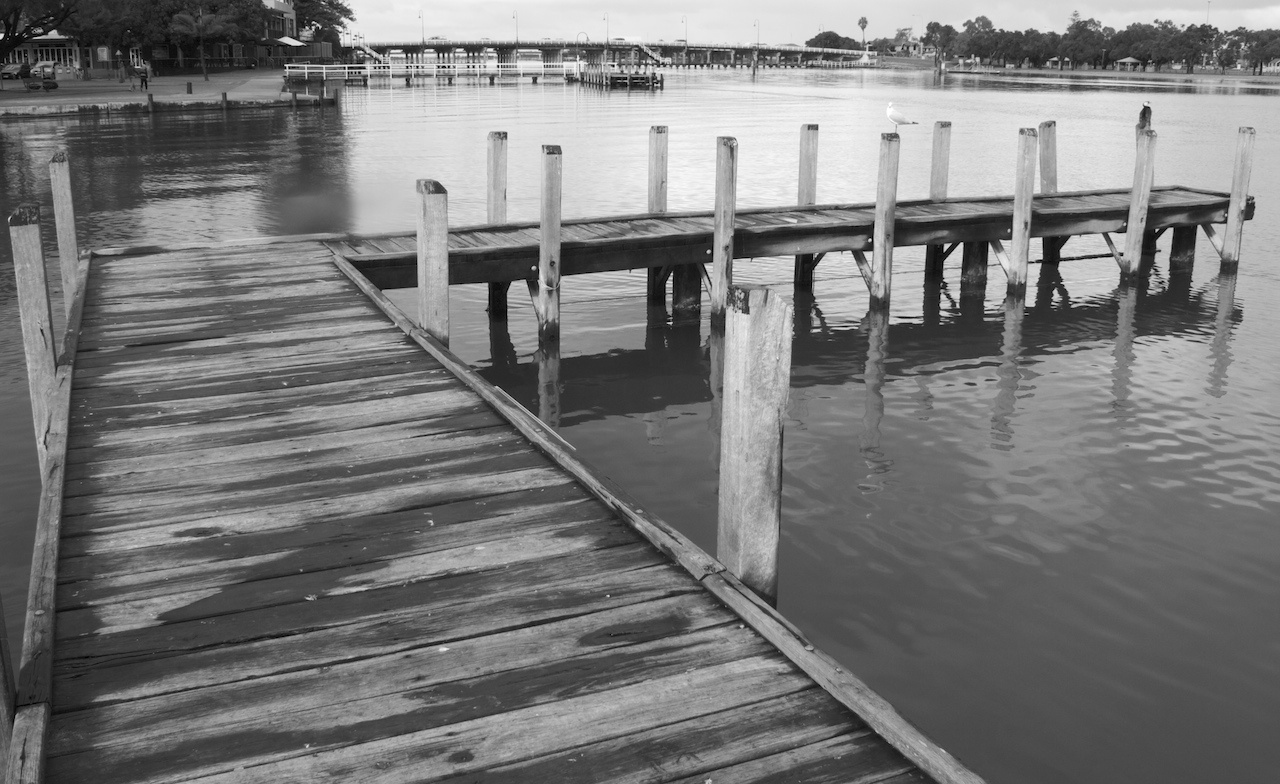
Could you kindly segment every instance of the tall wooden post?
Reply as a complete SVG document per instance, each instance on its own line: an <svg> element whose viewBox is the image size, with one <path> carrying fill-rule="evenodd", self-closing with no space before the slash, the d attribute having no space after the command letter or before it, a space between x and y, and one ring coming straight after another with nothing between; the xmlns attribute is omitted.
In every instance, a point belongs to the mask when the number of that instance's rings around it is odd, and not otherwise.
<svg viewBox="0 0 1280 784"><path fill-rule="evenodd" d="M539 322L539 343L558 342L560 335L561 213L562 197L562 151L559 145L543 145L543 176L540 221L540 253L537 279L529 284Z"/></svg>
<svg viewBox="0 0 1280 784"><path fill-rule="evenodd" d="M934 126L929 199L933 201L941 201L946 199L948 190L951 125L950 121L937 121ZM943 245L929 245L926 251L925 272L926 278L941 278L946 250Z"/></svg>
<svg viewBox="0 0 1280 784"><path fill-rule="evenodd" d="M1030 249L1032 209L1034 195L1038 137L1036 129L1024 128L1019 131L1019 145L1013 211L1013 221L1008 274L1008 295L1020 296L1025 290Z"/></svg>
<svg viewBox="0 0 1280 784"><path fill-rule="evenodd" d="M1250 127L1241 127L1239 131L1226 228L1223 242L1222 263L1228 265L1238 264L1246 212L1253 153L1256 137L1254 129Z"/></svg>
<svg viewBox="0 0 1280 784"><path fill-rule="evenodd" d="M558 342L550 341L540 347L536 355L538 371L538 385L539 419L554 430L560 427L561 412L560 391L561 387L560 360L560 346Z"/></svg>
<svg viewBox="0 0 1280 784"><path fill-rule="evenodd" d="M667 209L668 173L668 126L651 126L649 136L648 202L646 210L650 213L665 213ZM666 287L666 269L662 267L650 267L648 271L648 302L652 305L665 305Z"/></svg>
<svg viewBox="0 0 1280 784"><path fill-rule="evenodd" d="M16 702L16 687L15 674L11 657L6 626L4 619L3 604L0 600L0 770L3 770L6 764L13 727Z"/></svg>
<svg viewBox="0 0 1280 784"><path fill-rule="evenodd" d="M1040 193L1045 195L1058 193L1058 180L1056 142L1056 121L1044 121L1039 124L1038 130L1040 177ZM1042 242L1042 264L1059 264L1062 239L1057 237L1043 237Z"/></svg>
<svg viewBox="0 0 1280 784"><path fill-rule="evenodd" d="M871 302L872 307L887 307L890 300L894 235L894 224L896 217L896 196L900 143L900 137L895 133L886 133L881 135L876 204L874 218L872 257Z"/></svg>
<svg viewBox="0 0 1280 784"><path fill-rule="evenodd" d="M507 222L507 185L508 155L507 148L508 134L504 131L495 131L488 134L487 164L487 187L486 192L487 220L488 224L503 224ZM490 282L488 286L488 312L491 319L502 319L508 316L508 298L509 282Z"/></svg>
<svg viewBox="0 0 1280 784"><path fill-rule="evenodd" d="M818 124L806 124L801 126L797 202L797 206L807 206L816 204L817 184ZM801 254L795 256L793 282L795 290L799 292L811 292L813 288L813 278L816 265L815 254Z"/></svg>
<svg viewBox="0 0 1280 784"><path fill-rule="evenodd" d="M974 312L981 318L985 297L989 256L989 244L985 242L964 242L962 256L960 302L962 316Z"/></svg>
<svg viewBox="0 0 1280 784"><path fill-rule="evenodd" d="M52 157L49 165L61 278L63 286L65 311L69 316L74 302L79 254L69 161L65 151L60 151Z"/></svg>
<svg viewBox="0 0 1280 784"><path fill-rule="evenodd" d="M711 314L713 321L723 321L729 288L732 284L732 273L734 246L734 227L736 208L736 163L737 141L732 137L718 137L717 144L713 248L712 252L713 270L711 277Z"/></svg>
<svg viewBox="0 0 1280 784"><path fill-rule="evenodd" d="M417 180L417 190L421 197L421 202L417 228L417 252L418 308L419 323L425 331L445 344L449 344L448 195L444 186L433 180Z"/></svg>
<svg viewBox="0 0 1280 784"><path fill-rule="evenodd" d="M1135 262L1140 259L1150 200L1150 195L1153 179L1156 134L1154 130L1147 129L1140 132L1138 136L1134 176L1125 239L1125 247L1121 262L1122 277L1127 280L1132 276L1135 270Z"/></svg>
<svg viewBox="0 0 1280 784"><path fill-rule="evenodd" d="M41 240L39 206L26 204L15 210L9 218L10 233L29 388L38 455L42 469L47 463L45 438L50 418L49 403L55 380L57 362L52 315Z"/></svg>
<svg viewBox="0 0 1280 784"><path fill-rule="evenodd" d="M781 507L782 431L790 380L792 308L780 295L763 287L733 287L730 292L726 320L723 401L720 454L717 557L748 586L769 599L777 597L777 560Z"/></svg>

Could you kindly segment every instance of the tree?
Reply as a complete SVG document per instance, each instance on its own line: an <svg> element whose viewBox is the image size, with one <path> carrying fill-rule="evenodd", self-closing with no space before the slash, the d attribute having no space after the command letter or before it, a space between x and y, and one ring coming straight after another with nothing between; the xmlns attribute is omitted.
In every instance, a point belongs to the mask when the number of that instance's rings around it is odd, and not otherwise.
<svg viewBox="0 0 1280 784"><path fill-rule="evenodd" d="M824 31L805 42L806 46L822 48L843 49L847 49L852 50L857 48L857 42L850 38L844 37L833 31Z"/></svg>
<svg viewBox="0 0 1280 784"><path fill-rule="evenodd" d="M171 28L175 35L198 39L201 70L205 81L209 81L206 63L205 44L206 39L221 36L229 32L231 26L228 17L218 13L207 13L202 6L197 8L192 12L183 11L174 16L171 23Z"/></svg>
<svg viewBox="0 0 1280 784"><path fill-rule="evenodd" d="M925 34L921 39L923 43L934 47L934 58L935 70L940 70L943 62L947 59L947 55L954 45L959 32L950 25L943 25L937 22L929 22L926 26Z"/></svg>
<svg viewBox="0 0 1280 784"><path fill-rule="evenodd" d="M868 19L864 16L859 18L857 23L862 32L862 48L864 52L866 49L866 45L865 30L868 24Z"/></svg>
<svg viewBox="0 0 1280 784"><path fill-rule="evenodd" d="M33 39L46 34L64 24L76 10L78 0L0 0L0 61L5 60L9 54L23 44Z"/></svg>
<svg viewBox="0 0 1280 784"><path fill-rule="evenodd" d="M1063 36L1060 48L1060 55L1071 59L1071 66L1073 70L1082 62L1097 63L1105 54L1107 41L1103 35L1101 23L1094 19L1082 19L1078 11L1074 11L1071 15L1066 34Z"/></svg>
<svg viewBox="0 0 1280 784"><path fill-rule="evenodd" d="M313 30L313 40L330 37L323 32L344 30L347 22L354 21L354 13L348 5L341 0L295 0L294 9L297 16L298 31Z"/></svg>

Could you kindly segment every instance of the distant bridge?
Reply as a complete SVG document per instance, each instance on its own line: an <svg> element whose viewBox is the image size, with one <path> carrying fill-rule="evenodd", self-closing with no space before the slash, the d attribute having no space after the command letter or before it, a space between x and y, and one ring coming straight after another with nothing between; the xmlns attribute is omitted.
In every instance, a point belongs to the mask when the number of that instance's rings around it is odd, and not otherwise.
<svg viewBox="0 0 1280 784"><path fill-rule="evenodd" d="M598 40L538 39L457 39L432 38L424 40L364 44L362 49L383 58L401 57L412 62L447 62L481 59L496 53L499 61L516 60L521 52L530 53L539 52L542 62L559 62L566 59L607 60L657 66L686 67L749 67L754 63L762 67L826 66L831 67L873 66L877 63L874 53L855 50L802 46L791 44L691 43L683 41Z"/></svg>

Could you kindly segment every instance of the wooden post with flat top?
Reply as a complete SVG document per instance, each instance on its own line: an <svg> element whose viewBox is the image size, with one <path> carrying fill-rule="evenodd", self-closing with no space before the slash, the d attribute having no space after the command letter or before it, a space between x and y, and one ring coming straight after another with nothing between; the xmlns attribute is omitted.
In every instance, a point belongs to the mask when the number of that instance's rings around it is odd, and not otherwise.
<svg viewBox="0 0 1280 784"><path fill-rule="evenodd" d="M1025 293L1030 250L1032 207L1034 196L1038 138L1036 129L1022 128L1019 132L1019 144L1013 210L1013 221L1009 254L1008 283L1008 295L1016 297Z"/></svg>
<svg viewBox="0 0 1280 784"><path fill-rule="evenodd" d="M1039 124L1038 131L1040 183L1040 194L1045 195L1055 194L1059 191L1058 182L1056 142L1056 121L1044 121ZM1043 237L1042 242L1042 264L1057 265L1060 261L1060 253L1064 239L1057 237Z"/></svg>
<svg viewBox="0 0 1280 784"><path fill-rule="evenodd" d="M817 204L817 182L818 124L806 124L801 127L797 206L807 206ZM815 254L800 254L795 257L793 284L796 291L810 293L813 289L813 278L816 265Z"/></svg>
<svg viewBox="0 0 1280 784"><path fill-rule="evenodd" d="M654 214L665 213L667 209L668 159L668 126L651 126L649 136L648 197L647 212ZM652 305L665 305L666 281L669 271L667 267L651 267L648 271L648 302Z"/></svg>
<svg viewBox="0 0 1280 784"><path fill-rule="evenodd" d="M1153 181L1156 134L1154 130L1147 129L1139 132L1137 143L1137 151L1125 239L1124 251L1120 261L1122 278L1127 279L1132 277L1137 268L1135 264L1141 257L1150 201L1150 193Z"/></svg>
<svg viewBox="0 0 1280 784"><path fill-rule="evenodd" d="M946 199L948 190L951 125L950 121L937 121L934 126L929 199L933 201L942 201ZM926 246L925 274L927 278L940 278L943 273L944 262L946 257L945 246L940 244Z"/></svg>
<svg viewBox="0 0 1280 784"><path fill-rule="evenodd" d="M417 180L417 190L421 198L417 229L418 318L420 327L447 346L449 342L448 215L448 194L444 186L433 180Z"/></svg>
<svg viewBox="0 0 1280 784"><path fill-rule="evenodd" d="M781 296L764 287L733 287L729 292L726 315L719 479L717 557L732 573L758 593L772 601L777 593L777 560L781 507L782 432L790 380L792 307Z"/></svg>
<svg viewBox="0 0 1280 784"><path fill-rule="evenodd" d="M63 287L65 312L69 315L73 307L79 254L69 161L65 151L60 151L53 156L49 165L61 278Z"/></svg>
<svg viewBox="0 0 1280 784"><path fill-rule="evenodd" d="M495 131L488 134L487 164L486 219L489 224L503 224L507 222L507 146L508 134L504 131ZM508 298L509 282L489 282L488 287L488 309L489 317L495 319L505 319L508 314Z"/></svg>
<svg viewBox="0 0 1280 784"><path fill-rule="evenodd" d="M1222 264L1232 266L1238 264L1246 212L1253 154L1256 138L1255 130L1250 127L1241 127L1239 131L1225 235L1223 239Z"/></svg>
<svg viewBox="0 0 1280 784"><path fill-rule="evenodd" d="M735 138L726 136L717 138L716 177L713 244L712 251L713 271L711 277L711 314L713 321L723 322L727 302L728 290L732 283L736 202L736 161L737 143Z"/></svg>
<svg viewBox="0 0 1280 784"><path fill-rule="evenodd" d="M38 455L41 467L47 465L45 436L50 420L49 404L57 370L57 360L52 316L41 237L39 207L35 205L24 205L15 210L9 218L10 233L21 327Z"/></svg>
<svg viewBox="0 0 1280 784"><path fill-rule="evenodd" d="M539 344L558 341L560 336L561 216L562 192L562 151L558 145L543 145L543 176L540 219L540 251L536 278L528 283L539 325Z"/></svg>
<svg viewBox="0 0 1280 784"><path fill-rule="evenodd" d="M896 196L899 162L900 138L897 133L886 133L881 136L876 202L874 218L870 290L872 308L887 306L890 300L894 235L894 225L896 217Z"/></svg>

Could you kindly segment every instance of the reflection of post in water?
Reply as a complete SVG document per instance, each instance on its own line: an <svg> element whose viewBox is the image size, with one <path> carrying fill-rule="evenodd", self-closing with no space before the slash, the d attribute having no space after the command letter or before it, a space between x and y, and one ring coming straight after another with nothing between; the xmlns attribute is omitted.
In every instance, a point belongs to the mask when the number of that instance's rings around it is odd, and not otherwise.
<svg viewBox="0 0 1280 784"><path fill-rule="evenodd" d="M1227 375L1232 359L1230 341L1234 318L1234 302L1237 279L1235 272L1221 272L1218 278L1218 296L1214 335L1211 345L1212 364L1208 382L1208 392L1215 397L1220 397L1226 394Z"/></svg>
<svg viewBox="0 0 1280 784"><path fill-rule="evenodd" d="M1000 360L997 371L997 393L993 407L991 422L992 435L996 448L1007 449L1013 435L1012 424L1021 378L1020 356L1022 351L1023 323L1025 312L1025 302L1022 296L1007 296L1004 303L1004 324Z"/></svg>
<svg viewBox="0 0 1280 784"><path fill-rule="evenodd" d="M1066 288L1057 263L1041 265L1037 283L1035 302L1035 307L1039 312L1052 308L1054 294L1058 293L1065 308L1070 305L1070 296Z"/></svg>
<svg viewBox="0 0 1280 784"><path fill-rule="evenodd" d="M544 341L534 356L538 366L538 385L539 417L545 424L554 429L559 429L561 415L560 392L560 347L558 341Z"/></svg>
<svg viewBox="0 0 1280 784"><path fill-rule="evenodd" d="M1123 284L1117 291L1117 326L1115 342L1113 351L1114 363L1112 374L1113 411L1118 415L1125 415L1130 407L1129 400L1131 395L1132 367L1134 360L1135 319L1138 291L1137 287Z"/></svg>
<svg viewBox="0 0 1280 784"><path fill-rule="evenodd" d="M885 362L888 344L888 329L889 313L887 307L870 309L864 320L867 332L868 347L863 379L865 400L861 449L864 458L875 473L884 473L891 464L879 451L881 434L880 428L884 413L883 387L886 376Z"/></svg>
<svg viewBox="0 0 1280 784"><path fill-rule="evenodd" d="M967 242L963 244L962 257L960 307L962 317L981 319L984 311L989 247L987 242Z"/></svg>
<svg viewBox="0 0 1280 784"><path fill-rule="evenodd" d="M941 295L945 284L940 276L925 275L923 289L922 321L925 326L937 326L940 321Z"/></svg>
<svg viewBox="0 0 1280 784"><path fill-rule="evenodd" d="M489 320L489 338L491 362L493 367L510 368L517 364L517 357L516 350L510 336L508 320L504 317L499 319L495 318Z"/></svg>

